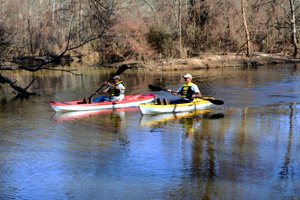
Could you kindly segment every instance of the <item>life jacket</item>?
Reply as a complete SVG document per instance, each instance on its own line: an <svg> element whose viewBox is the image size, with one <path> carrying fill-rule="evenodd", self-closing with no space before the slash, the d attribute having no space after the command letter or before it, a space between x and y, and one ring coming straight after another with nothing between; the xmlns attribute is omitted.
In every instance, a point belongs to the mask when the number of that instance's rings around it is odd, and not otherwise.
<svg viewBox="0 0 300 200"><path fill-rule="evenodd" d="M194 90L193 92L191 88L193 84L194 83L189 82L191 83L185 84L182 86L181 94L181 97L179 98L187 98L191 100L193 99L192 96L194 94Z"/></svg>
<svg viewBox="0 0 300 200"><path fill-rule="evenodd" d="M110 97L119 96L120 96L121 91L117 89L111 88L110 87L109 92ZM123 81L120 81L115 84L117 85L122 84L125 88L125 85Z"/></svg>

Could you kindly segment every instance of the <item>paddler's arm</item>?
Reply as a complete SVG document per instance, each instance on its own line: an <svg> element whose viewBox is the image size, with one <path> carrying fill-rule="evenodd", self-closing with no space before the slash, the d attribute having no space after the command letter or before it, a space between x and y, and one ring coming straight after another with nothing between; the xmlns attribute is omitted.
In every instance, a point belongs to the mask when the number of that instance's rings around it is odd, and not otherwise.
<svg viewBox="0 0 300 200"><path fill-rule="evenodd" d="M110 81L108 81L104 82L104 85L109 87L107 87L107 88L102 91L97 92L97 91L94 92L95 96L97 94L103 94L108 93L108 90L113 87L111 83L108 82Z"/></svg>
<svg viewBox="0 0 300 200"><path fill-rule="evenodd" d="M194 95L193 93L192 98L201 98L202 96L202 95L197 85L193 84L192 89L194 91Z"/></svg>
<svg viewBox="0 0 300 200"><path fill-rule="evenodd" d="M201 93L194 93L192 96L192 98L201 98L202 97Z"/></svg>
<svg viewBox="0 0 300 200"><path fill-rule="evenodd" d="M176 91L174 91L170 89L167 89L167 91L171 93L171 94L176 96L180 94L181 94L182 86Z"/></svg>
<svg viewBox="0 0 300 200"><path fill-rule="evenodd" d="M176 96L180 93L177 91L173 91L170 89L166 90L171 93L171 94Z"/></svg>

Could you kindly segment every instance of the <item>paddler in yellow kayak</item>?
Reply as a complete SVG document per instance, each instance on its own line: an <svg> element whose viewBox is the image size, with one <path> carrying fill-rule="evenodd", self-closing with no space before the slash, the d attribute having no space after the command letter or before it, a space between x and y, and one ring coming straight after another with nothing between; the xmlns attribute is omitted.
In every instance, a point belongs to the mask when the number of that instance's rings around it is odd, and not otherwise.
<svg viewBox="0 0 300 200"><path fill-rule="evenodd" d="M174 95L180 95L180 99L172 100L171 99L170 104L173 104L188 103L194 100L193 99L198 97L198 98L202 97L202 95L197 85L193 83L192 82L192 75L188 73L184 75L183 76L185 82L177 91L173 91L170 89L166 90L169 92ZM165 101L164 103L166 103Z"/></svg>

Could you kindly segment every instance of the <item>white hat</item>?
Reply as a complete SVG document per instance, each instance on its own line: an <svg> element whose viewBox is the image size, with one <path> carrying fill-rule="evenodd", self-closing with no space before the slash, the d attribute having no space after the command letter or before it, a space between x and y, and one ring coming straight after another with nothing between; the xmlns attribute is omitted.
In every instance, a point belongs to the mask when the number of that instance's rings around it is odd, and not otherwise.
<svg viewBox="0 0 300 200"><path fill-rule="evenodd" d="M192 75L188 73L183 76L185 78L191 78L192 80Z"/></svg>
<svg viewBox="0 0 300 200"><path fill-rule="evenodd" d="M120 80L120 76L114 76L113 79L117 79Z"/></svg>

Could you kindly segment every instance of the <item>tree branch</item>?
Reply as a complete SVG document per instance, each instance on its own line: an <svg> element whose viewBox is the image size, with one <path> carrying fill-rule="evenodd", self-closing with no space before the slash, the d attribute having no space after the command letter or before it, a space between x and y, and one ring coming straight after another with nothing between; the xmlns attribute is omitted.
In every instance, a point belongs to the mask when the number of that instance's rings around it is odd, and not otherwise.
<svg viewBox="0 0 300 200"><path fill-rule="evenodd" d="M32 95L37 95L36 93L32 93L27 91L27 90L32 84L36 79L36 78L33 79L27 87L23 88L19 87L21 86L16 85L16 81L14 82L12 81L8 78L4 76L3 77L0 73L0 83L5 84L7 83L12 88L17 92L17 96L24 98L27 98Z"/></svg>

